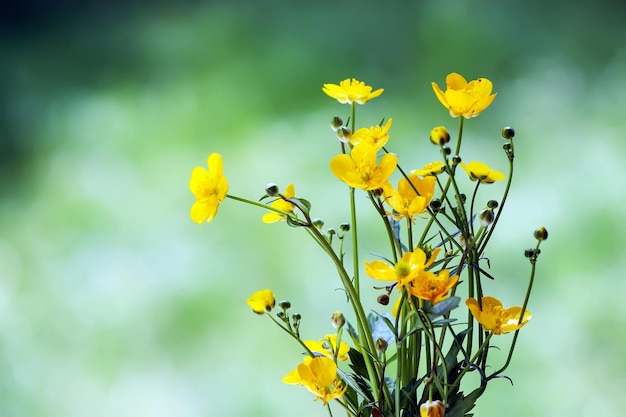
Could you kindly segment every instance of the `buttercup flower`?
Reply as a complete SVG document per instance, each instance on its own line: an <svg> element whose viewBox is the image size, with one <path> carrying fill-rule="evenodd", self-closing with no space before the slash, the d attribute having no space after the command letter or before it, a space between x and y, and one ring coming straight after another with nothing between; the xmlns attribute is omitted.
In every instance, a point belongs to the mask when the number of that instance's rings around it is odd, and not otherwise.
<svg viewBox="0 0 626 417"><path fill-rule="evenodd" d="M332 359L334 358L333 353L337 348L337 335L336 334L332 335L327 335L322 339L318 341L308 340L310 341L304 341L304 343L312 352L321 354L328 357ZM337 359L343 361L349 359L348 353L351 348L345 343L341 341L337 355Z"/></svg>
<svg viewBox="0 0 626 417"><path fill-rule="evenodd" d="M443 403L439 400L433 401L427 401L420 405L420 417L444 417L445 411L445 407Z"/></svg>
<svg viewBox="0 0 626 417"><path fill-rule="evenodd" d="M255 292L251 297L247 299L247 303L252 310L256 313L261 315L272 310L275 305L275 299L273 294L271 290L267 289Z"/></svg>
<svg viewBox="0 0 626 417"><path fill-rule="evenodd" d="M415 279L411 283L409 287L409 292L414 296L424 300L430 300L433 305L447 298L448 298L450 289L455 286L458 280L458 275L449 276L449 270L445 269L436 274L433 272L428 271L421 274Z"/></svg>
<svg viewBox="0 0 626 417"><path fill-rule="evenodd" d="M296 370L292 371L285 376L282 381L289 384L303 385L312 393L326 405L333 399L343 396L347 388L337 376L337 366L333 359L323 356L307 359L298 366Z"/></svg>
<svg viewBox="0 0 626 417"><path fill-rule="evenodd" d="M324 84L322 89L324 93L344 104L346 103L351 104L353 103L364 104L370 100L381 95L384 90L381 88L372 92L372 87L365 85L366 84L353 78L341 81L339 85L333 84Z"/></svg>
<svg viewBox="0 0 626 417"><path fill-rule="evenodd" d="M476 181L477 179L481 183L492 183L499 180L506 178L505 174L501 172L496 170L492 170L488 165L476 161L472 161L467 164L461 161L461 166L466 172L469 176L472 181Z"/></svg>
<svg viewBox="0 0 626 417"><path fill-rule="evenodd" d="M343 154L335 156L330 163L330 167L333 173L341 180L353 188L359 188L365 190L372 190L380 188L386 183L396 167L398 159L397 156L387 153L381 159L379 165L376 165L376 150L374 146L365 142L363 142L353 147L350 156Z"/></svg>
<svg viewBox="0 0 626 417"><path fill-rule="evenodd" d="M385 198L385 202L396 212L390 214L397 220L404 218L413 218L415 215L423 213L430 202L433 195L436 182L435 176L429 176L422 179L414 175L408 175L408 180L404 176L399 180L397 192L388 182L383 187L383 191ZM415 190L419 191L418 195Z"/></svg>
<svg viewBox="0 0 626 417"><path fill-rule="evenodd" d="M353 133L350 139L351 145L356 145L362 142L367 142L373 145L378 152L387 142L389 138L388 132L392 123L391 117L384 126L372 126L369 128L362 128Z"/></svg>
<svg viewBox="0 0 626 417"><path fill-rule="evenodd" d="M451 117L456 117L461 116L467 119L477 116L491 104L495 98L496 94L491 94L493 87L491 81L485 78L479 78L468 83L465 78L456 73L451 73L446 78L446 90L444 93L435 82L431 83L437 99L449 110Z"/></svg>
<svg viewBox="0 0 626 417"><path fill-rule="evenodd" d="M199 224L205 221L210 224L217 212L219 204L223 201L228 191L228 182L222 171L223 164L221 155L216 153L211 153L207 159L208 171L204 168L199 166L193 169L189 185L190 190L194 195L197 201L191 206L190 216L192 220Z"/></svg>
<svg viewBox="0 0 626 417"><path fill-rule="evenodd" d="M435 176L443 172L445 168L445 164L439 161L435 161L424 165L423 169L416 169L410 172L414 175L424 176L428 176L430 175Z"/></svg>
<svg viewBox="0 0 626 417"><path fill-rule="evenodd" d="M486 296L481 298L482 310L476 299L472 298L467 299L465 303L470 310L473 316L481 325L486 331L491 331L496 335L505 334L519 329L527 323L531 319L532 315L529 311L525 311L521 324L519 321L522 308L517 306L505 309L499 300L490 296Z"/></svg>
<svg viewBox="0 0 626 417"><path fill-rule="evenodd" d="M447 144L450 140L450 136L448 130L443 126L439 126L432 129L430 135L430 140L433 144L438 145L442 145Z"/></svg>
<svg viewBox="0 0 626 417"><path fill-rule="evenodd" d="M406 252L393 268L388 263L378 260L369 263L364 261L365 267L365 273L375 279L385 281L397 281L399 290L402 290L402 287L415 279L429 267L432 265L440 249L440 248L435 249L428 260L424 251L418 248L411 252Z"/></svg>
<svg viewBox="0 0 626 417"><path fill-rule="evenodd" d="M293 210L294 205L291 203L282 199L283 198L279 198L271 203L270 206L277 209L290 214ZM286 215L273 211L269 212L262 217L262 221L265 223L271 223L281 221L286 219ZM285 198L295 198L295 188L293 182L287 186L284 195Z"/></svg>

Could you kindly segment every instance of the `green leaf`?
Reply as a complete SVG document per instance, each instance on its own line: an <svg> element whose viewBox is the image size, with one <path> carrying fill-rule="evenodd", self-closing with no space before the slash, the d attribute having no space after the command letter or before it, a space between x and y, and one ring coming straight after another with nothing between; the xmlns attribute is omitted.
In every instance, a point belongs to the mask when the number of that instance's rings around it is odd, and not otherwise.
<svg viewBox="0 0 626 417"><path fill-rule="evenodd" d="M397 340L397 335L395 327L391 320L391 315L387 313L381 314L374 312L370 312L367 317L369 326L371 330L373 340L376 341L379 337L386 341L390 345L395 344Z"/></svg>
<svg viewBox="0 0 626 417"><path fill-rule="evenodd" d="M431 319L437 317L444 315L448 313L459 306L460 300L460 296L452 296L441 301L431 306L427 309L425 311Z"/></svg>

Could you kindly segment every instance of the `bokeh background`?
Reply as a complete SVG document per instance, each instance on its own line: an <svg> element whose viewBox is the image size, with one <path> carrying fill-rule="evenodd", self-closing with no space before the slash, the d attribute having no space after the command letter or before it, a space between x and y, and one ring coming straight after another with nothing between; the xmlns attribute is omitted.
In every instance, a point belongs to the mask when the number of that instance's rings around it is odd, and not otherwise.
<svg viewBox="0 0 626 417"><path fill-rule="evenodd" d="M282 224L262 225L260 210L226 200L213 224L197 226L187 216L193 198L187 186L192 167L204 165L209 152L222 153L232 194L258 199L267 182L296 183L296 191L313 202L314 213L334 227L348 218L345 191L326 167L338 148L327 123L333 115L347 116L347 108L322 95L321 84L355 76L386 92L359 111L359 123L368 127L384 117L394 117L390 144L404 166L417 167L438 157L426 137L433 126L443 124L455 131L457 124L434 98L429 82L444 83L446 73L457 71L469 78L490 77L499 96L489 110L465 124L465 160L479 159L505 171L499 130L507 124L516 127L516 179L489 255L494 280L488 290L510 304L520 304L529 270L522 251L533 244L532 231L543 224L551 232L540 259L534 294L529 306L535 318L521 333L517 353L508 374L515 382L494 381L476 409L476 416L621 416L626 404L625 306L624 213L626 76L626 14L622 1L523 1L341 1L291 2L275 0L81 2L40 0L0 5L0 417L164 416L325 416L327 411L303 389L282 384L279 379L299 362L299 348L265 318L252 315L244 301L253 291L270 286L279 298L288 298L304 318L303 333L314 340L332 331L327 318L346 304L331 264L305 234ZM364 235L372 234L364 253L379 249L374 215L363 212Z"/></svg>

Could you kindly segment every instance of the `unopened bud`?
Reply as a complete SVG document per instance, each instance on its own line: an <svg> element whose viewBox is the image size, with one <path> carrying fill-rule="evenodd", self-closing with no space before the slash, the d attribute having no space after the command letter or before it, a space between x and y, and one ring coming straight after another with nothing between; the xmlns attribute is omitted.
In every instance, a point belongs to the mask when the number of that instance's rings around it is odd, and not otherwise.
<svg viewBox="0 0 626 417"><path fill-rule="evenodd" d="M352 133L349 128L348 128L344 126L340 126L336 131L336 135L340 142L345 143L349 142L352 135Z"/></svg>
<svg viewBox="0 0 626 417"><path fill-rule="evenodd" d="M446 155L450 155L451 153L452 152L450 147L448 146L444 146L442 149L445 154Z"/></svg>
<svg viewBox="0 0 626 417"><path fill-rule="evenodd" d="M271 197L277 196L278 195L280 190L279 189L278 185L271 183L270 183L266 185L265 190L266 194Z"/></svg>
<svg viewBox="0 0 626 417"><path fill-rule="evenodd" d="M509 152L511 149L511 144L508 142L503 145L503 149L507 152Z"/></svg>
<svg viewBox="0 0 626 417"><path fill-rule="evenodd" d="M384 353L387 349L388 348L388 344L386 340L381 337L379 337L376 341L376 348L379 353Z"/></svg>
<svg viewBox="0 0 626 417"><path fill-rule="evenodd" d="M487 203L487 207L492 209L496 209L498 207L499 203L495 200L489 200Z"/></svg>
<svg viewBox="0 0 626 417"><path fill-rule="evenodd" d="M390 300L389 295L387 294L382 294L377 297L377 302L382 305L388 305Z"/></svg>
<svg viewBox="0 0 626 417"><path fill-rule="evenodd" d="M502 129L502 133L501 133L503 138L509 140L513 139L515 135L515 132L513 128L509 126L507 126Z"/></svg>
<svg viewBox="0 0 626 417"><path fill-rule="evenodd" d="M433 401L427 401L420 405L420 417L444 417L445 411L445 407L443 403L439 400Z"/></svg>
<svg viewBox="0 0 626 417"><path fill-rule="evenodd" d="M438 145L444 145L450 141L450 136L448 130L443 126L439 126L432 129L430 135L430 139L433 144Z"/></svg>
<svg viewBox="0 0 626 417"><path fill-rule="evenodd" d="M545 227L540 227L539 229L535 230L534 235L534 236L537 240L542 241L547 240L548 236L548 233Z"/></svg>
<svg viewBox="0 0 626 417"><path fill-rule="evenodd" d="M452 161L454 165L459 165L462 160L460 156L459 155L455 155L454 157L453 155Z"/></svg>
<svg viewBox="0 0 626 417"><path fill-rule="evenodd" d="M345 317L341 312L337 311L332 315L331 322L332 326L336 329L339 329L343 327L345 323Z"/></svg>
<svg viewBox="0 0 626 417"><path fill-rule="evenodd" d="M284 310L290 309L291 305L290 301L286 300L281 300L279 303L279 307Z"/></svg>
<svg viewBox="0 0 626 417"><path fill-rule="evenodd" d="M534 254L534 249L530 248L529 248L524 251L524 256L527 258L531 258Z"/></svg>
<svg viewBox="0 0 626 417"><path fill-rule="evenodd" d="M336 131L341 127L343 126L343 122L341 118L337 116L334 116L331 121L330 125L332 130L335 131Z"/></svg>
<svg viewBox="0 0 626 417"><path fill-rule="evenodd" d="M330 227L329 229L328 227L327 234L331 236L332 236L336 234L336 230L334 228Z"/></svg>
<svg viewBox="0 0 626 417"><path fill-rule="evenodd" d="M292 319L297 323L300 322L301 318L301 315L299 313L295 313L292 315Z"/></svg>
<svg viewBox="0 0 626 417"><path fill-rule="evenodd" d="M492 209L490 208L485 208L478 215L481 226L486 227L492 223L494 219L494 213Z"/></svg>
<svg viewBox="0 0 626 417"><path fill-rule="evenodd" d="M436 198L431 200L429 205L432 211L437 212L440 210L441 206L441 201L438 199Z"/></svg>
<svg viewBox="0 0 626 417"><path fill-rule="evenodd" d="M348 223L342 223L339 227L342 232L348 232L350 229L350 224Z"/></svg>
<svg viewBox="0 0 626 417"><path fill-rule="evenodd" d="M312 224L318 229L320 229L323 227L324 223L324 221L320 218L316 218L312 220Z"/></svg>

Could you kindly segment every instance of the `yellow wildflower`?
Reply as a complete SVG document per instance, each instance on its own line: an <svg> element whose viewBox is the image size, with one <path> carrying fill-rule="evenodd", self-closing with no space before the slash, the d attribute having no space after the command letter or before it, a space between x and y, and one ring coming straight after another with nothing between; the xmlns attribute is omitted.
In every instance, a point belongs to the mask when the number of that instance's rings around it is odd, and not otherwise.
<svg viewBox="0 0 626 417"><path fill-rule="evenodd" d="M496 170L492 170L488 165L476 161L472 161L467 164L461 161L461 165L473 182L477 180L481 183L492 183L499 180L506 178L505 174L501 172Z"/></svg>
<svg viewBox="0 0 626 417"><path fill-rule="evenodd" d="M219 204L224 200L228 191L228 182L222 171L223 165L221 154L213 153L207 158L208 171L204 168L199 166L193 169L189 185L191 191L194 195L196 199L195 203L191 206L190 216L192 220L199 224L205 221L210 224L217 212Z"/></svg>
<svg viewBox="0 0 626 417"><path fill-rule="evenodd" d="M372 126L369 128L361 128L353 133L350 139L350 143L353 145L363 142L367 142L373 145L378 152L387 142L389 138L388 132L392 123L391 117L384 126Z"/></svg>
<svg viewBox="0 0 626 417"><path fill-rule="evenodd" d="M491 104L495 98L496 94L491 94L493 86L491 81L485 78L479 78L468 83L465 78L456 73L451 73L446 78L446 89L445 94L434 81L431 83L436 96L441 103L448 109L452 117L462 116L467 119L477 116Z"/></svg>
<svg viewBox="0 0 626 417"><path fill-rule="evenodd" d="M505 309L500 301L494 297L486 296L481 299L482 309L475 298L468 298L465 303L470 310L473 316L481 325L486 331L491 331L496 335L505 334L519 329L527 323L531 319L532 315L529 311L525 311L523 318L520 322L522 308L518 306L512 307Z"/></svg>
<svg viewBox="0 0 626 417"><path fill-rule="evenodd" d="M342 104L348 103L349 104L355 103L364 104L370 100L381 95L384 90L381 88L372 92L372 87L365 85L366 84L353 78L341 81L339 85L333 84L323 84L323 92L332 98L336 99Z"/></svg>
<svg viewBox="0 0 626 417"><path fill-rule="evenodd" d="M447 144L450 140L450 135L447 129L443 126L439 126L432 129L430 135L430 140L433 144L438 145L443 145Z"/></svg>
<svg viewBox="0 0 626 417"><path fill-rule="evenodd" d="M426 176L435 176L443 172L445 168L445 164L440 161L435 161L430 163L425 164L422 169L416 169L410 172L411 174L425 177Z"/></svg>
<svg viewBox="0 0 626 417"><path fill-rule="evenodd" d="M282 211L286 213L292 213L294 205L291 203L281 198L278 198L269 205L274 208ZM281 221L286 219L286 215L273 211L269 212L262 217L262 221L265 223L271 223ZM287 187L283 196L286 198L295 198L295 188L293 182L287 186Z"/></svg>
<svg viewBox="0 0 626 417"><path fill-rule="evenodd" d="M325 406L329 401L342 397L347 388L337 376L337 366L333 359L323 356L311 358L305 359L303 363L299 364L296 370L289 372L282 380L284 383L302 385L317 397L316 400L320 398Z"/></svg>
<svg viewBox="0 0 626 417"><path fill-rule="evenodd" d="M430 401L429 400L424 403L420 405L420 417L444 417L445 411L445 406L440 400Z"/></svg>
<svg viewBox="0 0 626 417"><path fill-rule="evenodd" d="M402 287L415 279L420 274L432 265L440 249L440 248L435 249L431 255L431 257L427 259L425 252L417 247L413 252L406 252L393 268L388 263L378 260L371 262L364 262L365 266L365 273L375 279L385 281L397 281L399 290L402 290Z"/></svg>
<svg viewBox="0 0 626 417"><path fill-rule="evenodd" d="M335 334L333 335L327 335L322 339L318 341L308 340L310 341L304 341L304 343L312 352L321 354L332 359L334 358L334 352L337 351L337 358L339 360L344 361L349 359L348 353L351 348L345 343L341 341L338 351L337 348L337 335Z"/></svg>
<svg viewBox="0 0 626 417"><path fill-rule="evenodd" d="M261 315L272 310L275 305L275 299L273 294L271 290L265 289L266 290L261 290L254 293L252 295L247 301L247 303L254 312Z"/></svg>
<svg viewBox="0 0 626 417"><path fill-rule="evenodd" d="M381 158L379 165L376 165L376 150L374 146L365 142L363 142L353 147L350 156L343 154L337 155L331 160L330 165L331 171L341 180L353 188L359 188L365 190L372 190L380 188L386 183L396 167L398 159L396 155L386 154Z"/></svg>
<svg viewBox="0 0 626 417"><path fill-rule="evenodd" d="M390 214L397 220L404 218L413 218L415 215L423 213L430 202L433 195L436 182L435 176L429 176L422 179L414 175L408 175L407 177L403 177L399 180L397 191L388 183L383 186L383 191L386 203L396 212Z"/></svg>
<svg viewBox="0 0 626 417"><path fill-rule="evenodd" d="M455 286L458 280L458 275L449 276L449 270L445 269L436 274L433 272L427 271L419 274L417 278L412 281L409 287L409 293L418 298L431 301L433 305L447 298L448 298L450 289Z"/></svg>

